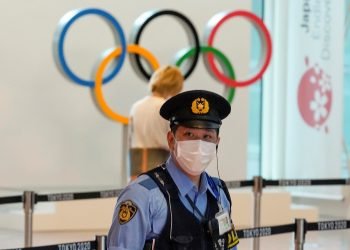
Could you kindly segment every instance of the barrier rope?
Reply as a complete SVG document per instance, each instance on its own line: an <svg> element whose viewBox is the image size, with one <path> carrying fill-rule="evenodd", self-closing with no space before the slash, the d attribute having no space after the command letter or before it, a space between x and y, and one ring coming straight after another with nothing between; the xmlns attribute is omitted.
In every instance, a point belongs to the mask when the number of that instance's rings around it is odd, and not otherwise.
<svg viewBox="0 0 350 250"><path fill-rule="evenodd" d="M247 238L256 238L260 237L269 236L277 234L289 233L290 232L295 232L295 224L286 224L284 225L273 226L267 227L261 227L251 228L247 229L237 230L237 234L238 238L242 239Z"/></svg>
<svg viewBox="0 0 350 250"><path fill-rule="evenodd" d="M241 181L226 181L225 183L228 189L231 189L244 187L253 186L254 184L253 180L243 180Z"/></svg>
<svg viewBox="0 0 350 250"><path fill-rule="evenodd" d="M264 180L263 178L263 185L266 186L305 186L326 185L350 185L350 179L291 179L271 180Z"/></svg>
<svg viewBox="0 0 350 250"><path fill-rule="evenodd" d="M296 233L296 224L295 223L291 224L280 225L267 227L260 227L244 229L237 230L237 234L238 238L242 239L249 238L256 238L273 235L293 232ZM350 220L335 220L331 221L322 221L309 223L305 221L306 226L305 233L308 231L320 231L335 230L339 230L350 229Z"/></svg>
<svg viewBox="0 0 350 250"><path fill-rule="evenodd" d="M335 220L333 221L327 221L319 222L307 223L307 231L316 231L335 230L340 230L349 229L350 227L350 220Z"/></svg>
<svg viewBox="0 0 350 250"><path fill-rule="evenodd" d="M22 196L10 196L8 197L0 197L0 204L6 204L15 203L19 203L23 201L22 198Z"/></svg>
<svg viewBox="0 0 350 250"><path fill-rule="evenodd" d="M274 226L260 227L244 229L237 230L237 235L239 239L257 238L293 232L296 233L296 222L291 224L287 224ZM82 242L76 242L45 246L22 248L5 249L8 250L23 250L27 249L36 250L43 250L41 249L50 250L65 250L69 249L82 250L93 250L97 249L96 241L86 241ZM339 230L350 229L350 220L344 220L322 221L309 223L304 220L306 225L304 233L308 231L318 231L335 230Z"/></svg>
<svg viewBox="0 0 350 250"><path fill-rule="evenodd" d="M66 243L54 245L43 246L33 247L20 248L4 249L7 250L23 250L27 249L34 250L71 250L95 250L97 249L97 245L96 241L85 241L83 242L78 242Z"/></svg>
<svg viewBox="0 0 350 250"><path fill-rule="evenodd" d="M35 194L35 203L40 202L67 201L72 200L90 199L103 198L108 198L117 197L121 193L122 189L116 189L112 190L108 190L90 192L68 193L42 194ZM350 178L346 179L290 179L272 180L268 180L262 179L263 187L270 186L303 186L326 185L350 185ZM245 187L254 186L254 180L242 180L240 181L227 181L226 184L229 189L240 188ZM0 197L0 205L3 204L23 202L23 196L10 196L8 197Z"/></svg>
<svg viewBox="0 0 350 250"><path fill-rule="evenodd" d="M118 189L114 190L110 190L98 191L91 192L71 193L64 193L48 194L36 195L36 201L39 202L45 202L60 201L77 200L86 199L107 198L116 197L121 193L122 189Z"/></svg>

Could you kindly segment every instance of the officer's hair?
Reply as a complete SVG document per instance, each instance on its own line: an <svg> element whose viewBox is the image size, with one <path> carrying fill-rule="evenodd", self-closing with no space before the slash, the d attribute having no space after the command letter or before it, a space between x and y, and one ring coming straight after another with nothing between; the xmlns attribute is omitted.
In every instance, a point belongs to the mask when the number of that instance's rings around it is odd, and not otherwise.
<svg viewBox="0 0 350 250"><path fill-rule="evenodd" d="M175 135L177 129L179 125L175 124L171 124L173 125L170 125L170 129L173 134ZM219 128L216 128L215 130L218 136L219 136Z"/></svg>
<svg viewBox="0 0 350 250"><path fill-rule="evenodd" d="M165 98L173 96L177 94L182 90L183 86L184 78L181 72L177 67L168 65L170 66L165 66L161 67L154 72L150 80L149 86L152 93L156 93Z"/></svg>

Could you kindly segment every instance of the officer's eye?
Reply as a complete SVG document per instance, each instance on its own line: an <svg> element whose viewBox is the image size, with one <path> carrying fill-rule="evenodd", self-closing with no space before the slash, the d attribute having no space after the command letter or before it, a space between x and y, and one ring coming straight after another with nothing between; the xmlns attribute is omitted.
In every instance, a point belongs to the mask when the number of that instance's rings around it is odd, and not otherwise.
<svg viewBox="0 0 350 250"><path fill-rule="evenodd" d="M210 135L205 135L204 134L203 139L208 140L212 139L213 137Z"/></svg>
<svg viewBox="0 0 350 250"><path fill-rule="evenodd" d="M203 138L204 141L215 143L217 139L215 136L211 135L204 135Z"/></svg>
<svg viewBox="0 0 350 250"><path fill-rule="evenodd" d="M194 137L194 134L192 132L188 131L184 133L184 136L190 138Z"/></svg>

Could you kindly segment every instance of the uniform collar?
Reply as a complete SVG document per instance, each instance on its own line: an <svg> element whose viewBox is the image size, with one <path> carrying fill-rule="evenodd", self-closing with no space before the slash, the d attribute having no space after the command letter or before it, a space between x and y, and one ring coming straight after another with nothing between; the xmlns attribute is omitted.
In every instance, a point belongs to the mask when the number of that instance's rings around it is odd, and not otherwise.
<svg viewBox="0 0 350 250"><path fill-rule="evenodd" d="M208 183L207 175L204 171L201 175L201 180L199 189L198 191L195 185L186 174L182 171L176 166L174 161L170 155L166 163L166 167L170 175L178 188L181 195L185 196L192 190L200 193L200 194L204 193L209 189L211 193L215 196L213 191L210 187Z"/></svg>

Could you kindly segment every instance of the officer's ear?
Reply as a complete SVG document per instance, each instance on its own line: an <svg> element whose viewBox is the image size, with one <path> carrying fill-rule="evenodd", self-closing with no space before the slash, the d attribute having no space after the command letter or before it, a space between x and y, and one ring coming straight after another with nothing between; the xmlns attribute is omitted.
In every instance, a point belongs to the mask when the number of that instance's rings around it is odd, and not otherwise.
<svg viewBox="0 0 350 250"><path fill-rule="evenodd" d="M168 131L167 136L168 146L170 151L173 151L175 147L175 136L172 131Z"/></svg>
<svg viewBox="0 0 350 250"><path fill-rule="evenodd" d="M218 150L218 146L220 142L220 137L218 136L216 144L216 150Z"/></svg>

